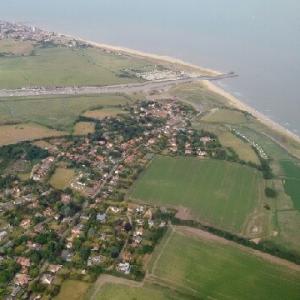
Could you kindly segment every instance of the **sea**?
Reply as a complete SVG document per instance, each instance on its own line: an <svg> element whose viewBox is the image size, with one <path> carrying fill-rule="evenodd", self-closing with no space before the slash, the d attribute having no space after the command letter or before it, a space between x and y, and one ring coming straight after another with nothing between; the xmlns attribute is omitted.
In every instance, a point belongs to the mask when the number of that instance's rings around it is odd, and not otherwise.
<svg viewBox="0 0 300 300"><path fill-rule="evenodd" d="M99 42L136 49L147 52L176 57L191 63L225 72L233 71L240 75L236 78L224 80L218 83L222 87L256 109L300 136L300 0L294 0L42 0L0 0L0 20L15 21L38 26L48 30L64 33Z"/></svg>

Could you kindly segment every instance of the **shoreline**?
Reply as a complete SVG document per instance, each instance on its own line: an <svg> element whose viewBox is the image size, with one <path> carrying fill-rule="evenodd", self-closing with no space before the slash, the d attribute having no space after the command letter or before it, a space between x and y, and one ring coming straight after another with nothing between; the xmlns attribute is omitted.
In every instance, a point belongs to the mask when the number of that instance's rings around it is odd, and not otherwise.
<svg viewBox="0 0 300 300"><path fill-rule="evenodd" d="M240 100L232 94L216 84L206 80L201 82L203 82L206 88L213 92L222 96L228 100L230 104L237 108L249 112L259 121L265 125L281 134L285 135L299 143L300 143L300 136L294 133L282 125L274 121L268 117L251 106ZM179 59L168 56L159 55L119 46L108 45L108 44L90 41L80 38L72 37L74 38L98 48L112 51L116 51L151 59L158 60L188 67L193 68L200 71L210 73L214 75L219 75L223 73L212 69L202 67L198 65L192 64Z"/></svg>

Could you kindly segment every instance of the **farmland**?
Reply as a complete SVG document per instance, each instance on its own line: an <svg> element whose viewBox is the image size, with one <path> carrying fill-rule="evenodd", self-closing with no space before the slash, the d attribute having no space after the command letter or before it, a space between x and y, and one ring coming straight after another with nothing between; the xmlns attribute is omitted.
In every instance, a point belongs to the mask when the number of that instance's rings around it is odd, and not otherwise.
<svg viewBox="0 0 300 300"><path fill-rule="evenodd" d="M111 54L96 48L86 48L82 49L78 48L72 49L65 47L48 47L50 48L35 47L33 55L27 56L5 57L0 57L0 88L18 88L32 86L59 86L108 85L123 83L138 82L137 78L120 77L119 74L121 70L128 67L138 69L142 69L148 65L148 62L131 56Z"/></svg>
<svg viewBox="0 0 300 300"><path fill-rule="evenodd" d="M125 104L125 103L130 102L130 98L117 95L103 95L99 96L85 96L71 97L67 96L53 97L32 97L18 98L0 99L0 122L3 124L10 122L34 122L48 127L71 132L73 128L73 125L77 118L85 111L104 106Z"/></svg>
<svg viewBox="0 0 300 300"><path fill-rule="evenodd" d="M300 166L296 164L291 161L281 161L281 165L283 169L285 176L284 181L284 185L286 193L290 196L293 202L294 206L294 208L299 210L300 208Z"/></svg>
<svg viewBox="0 0 300 300"><path fill-rule="evenodd" d="M199 160L195 158L173 158L160 156L155 159L150 166L133 187L129 196L130 199L158 205L167 205L175 207L183 206L189 209L194 217L201 220L222 228L236 232L242 232L248 216L257 208L259 208L264 199L264 181L259 172L254 169L225 161L211 160Z"/></svg>
<svg viewBox="0 0 300 300"><path fill-rule="evenodd" d="M74 135L86 135L90 133L94 133L95 129L95 123L91 122L79 122L75 124L74 129Z"/></svg>
<svg viewBox="0 0 300 300"><path fill-rule="evenodd" d="M61 167L57 167L59 168L56 168L54 173L50 179L49 183L54 187L54 188L63 190L64 189L68 187L71 183L75 176L75 171L72 169L65 168Z"/></svg>
<svg viewBox="0 0 300 300"><path fill-rule="evenodd" d="M30 123L23 123L25 124L9 125L4 125L0 126L0 146L5 145L17 143L22 141L26 141L31 140L40 139L48 137L54 137L63 135L66 133L51 129L36 124Z"/></svg>
<svg viewBox="0 0 300 300"><path fill-rule="evenodd" d="M169 286L177 287L178 290L189 292L201 298L228 299L298 299L300 291L300 272L295 271L264 260L251 254L230 243L222 242L201 236L193 236L192 234L184 235L175 231L166 242L167 243L158 248L154 254L150 274L154 274L154 279Z"/></svg>

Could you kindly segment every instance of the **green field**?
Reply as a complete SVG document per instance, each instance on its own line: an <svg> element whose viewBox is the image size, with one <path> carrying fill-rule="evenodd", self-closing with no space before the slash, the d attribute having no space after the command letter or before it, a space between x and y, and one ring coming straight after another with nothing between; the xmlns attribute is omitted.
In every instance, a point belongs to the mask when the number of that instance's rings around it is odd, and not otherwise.
<svg viewBox="0 0 300 300"><path fill-rule="evenodd" d="M62 190L70 186L71 183L75 176L75 172L73 169L69 169L61 167L57 167L59 168L56 168L54 173L50 179L49 184L50 182L50 185L57 189L61 189Z"/></svg>
<svg viewBox="0 0 300 300"><path fill-rule="evenodd" d="M123 114L127 112L118 107L107 107L101 109L86 111L83 115L83 116L94 119L98 120L102 120L103 119L106 117L114 117L118 115L119 114Z"/></svg>
<svg viewBox="0 0 300 300"><path fill-rule="evenodd" d="M120 284L105 284L101 289L101 290L94 299L97 300L154 300L152 299L159 300L193 300L194 298L188 296L177 292L171 289L163 288L158 285L151 284L147 284L142 287L132 287Z"/></svg>
<svg viewBox="0 0 300 300"><path fill-rule="evenodd" d="M299 299L300 291L300 273L279 265L271 263L242 250L238 246L231 244L223 243L207 238L192 236L188 236L175 232L170 237L165 244L157 248L153 257L152 268L150 271L158 282L175 287L179 290L189 292L197 297L205 299L241 299L245 300L249 299L281 299Z"/></svg>
<svg viewBox="0 0 300 300"><path fill-rule="evenodd" d="M112 53L110 54L96 48L74 49L63 47L37 48L36 46L34 55L27 56L7 57L0 57L0 88L19 88L27 86L56 86L109 85L124 83L137 82L139 79L122 77L118 76L121 70L126 68L142 69L150 63L138 58L125 55L120 56Z"/></svg>
<svg viewBox="0 0 300 300"><path fill-rule="evenodd" d="M202 119L203 121L215 123L238 124L242 123L247 122L247 117L246 119L245 114L239 111L232 110L226 109L217 109L212 111L203 118Z"/></svg>
<svg viewBox="0 0 300 300"><path fill-rule="evenodd" d="M57 300L65 300L69 299L76 300L80 300L84 299L84 296L90 286L90 284L82 281L76 280L68 280L64 281L59 294L55 297L52 299Z"/></svg>
<svg viewBox="0 0 300 300"><path fill-rule="evenodd" d="M291 198L293 202L294 206L294 208L300 210L300 165L297 164L291 161L281 161L281 166L285 175L284 182L284 187L286 192Z"/></svg>
<svg viewBox="0 0 300 300"><path fill-rule="evenodd" d="M116 95L101 95L97 96L64 96L42 97L9 98L5 99L0 99L0 123L4 124L10 122L33 122L53 128L61 130L66 130L70 132L72 131L75 120L83 113L88 110L95 109L104 106L125 104L131 100L127 97Z"/></svg>
<svg viewBox="0 0 300 300"><path fill-rule="evenodd" d="M173 158L160 156L154 159L150 166L134 185L130 193L129 198L135 200L152 204L163 205L168 205L176 207L182 206L190 209L194 217L207 222L218 227L236 232L242 232L248 217L255 209L259 207L264 200L264 189L265 183L260 173L254 169L249 167L225 161L211 160L200 160L196 158ZM255 225L262 226L260 223Z"/></svg>

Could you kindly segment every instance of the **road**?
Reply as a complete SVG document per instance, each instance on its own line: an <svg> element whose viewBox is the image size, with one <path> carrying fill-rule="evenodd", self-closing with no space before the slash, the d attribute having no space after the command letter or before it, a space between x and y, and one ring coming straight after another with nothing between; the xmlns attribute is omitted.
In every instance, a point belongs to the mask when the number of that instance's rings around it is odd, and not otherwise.
<svg viewBox="0 0 300 300"><path fill-rule="evenodd" d="M197 82L203 80L220 80L228 78L236 77L235 73L230 73L214 76L202 76L194 77L182 78L174 80L151 81L140 83L124 84L108 86L101 86L63 87L55 87L49 88L43 87L33 88L11 89L4 89L0 90L0 97L15 97L38 96L63 95L70 95L107 94L124 93L145 92L153 90L162 90L167 89L175 85L179 84Z"/></svg>

